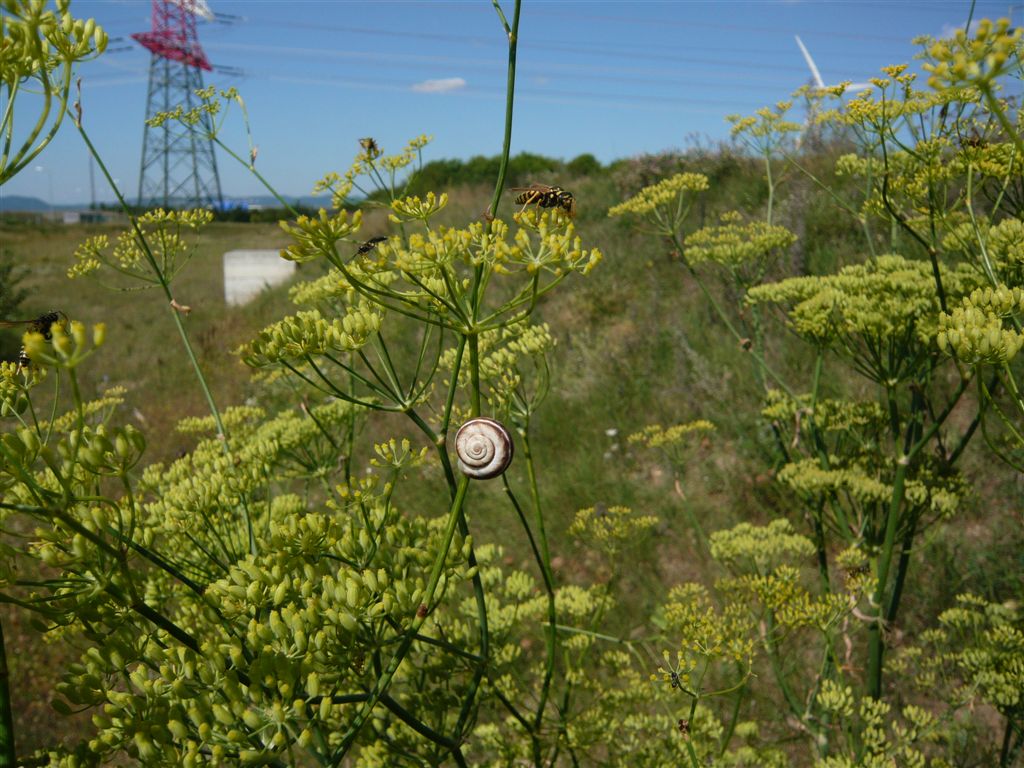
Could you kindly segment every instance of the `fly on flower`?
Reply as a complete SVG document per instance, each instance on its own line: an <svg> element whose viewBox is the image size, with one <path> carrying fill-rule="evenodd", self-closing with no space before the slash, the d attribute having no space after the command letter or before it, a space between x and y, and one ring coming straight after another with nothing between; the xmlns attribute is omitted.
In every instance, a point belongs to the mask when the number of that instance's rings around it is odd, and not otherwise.
<svg viewBox="0 0 1024 768"><path fill-rule="evenodd" d="M370 137L359 138L359 143L369 159L374 159L380 155L381 151L375 139Z"/></svg>
<svg viewBox="0 0 1024 768"><path fill-rule="evenodd" d="M52 327L58 323L63 329L67 329L69 320L66 314L58 310L53 310L34 319L26 320L12 320L0 321L0 328L22 328L27 332L41 333L47 341L52 340ZM23 346L19 354L18 363L21 368L28 367L31 362Z"/></svg>
<svg viewBox="0 0 1024 768"><path fill-rule="evenodd" d="M523 206L536 205L542 208L561 208L571 217L575 215L575 200L573 194L558 186L552 186L534 183L528 187L513 187L510 191L522 193L515 198L515 203Z"/></svg>
<svg viewBox="0 0 1024 768"><path fill-rule="evenodd" d="M387 237L372 237L357 248L357 255L362 255L367 253L374 249L378 244L387 240Z"/></svg>

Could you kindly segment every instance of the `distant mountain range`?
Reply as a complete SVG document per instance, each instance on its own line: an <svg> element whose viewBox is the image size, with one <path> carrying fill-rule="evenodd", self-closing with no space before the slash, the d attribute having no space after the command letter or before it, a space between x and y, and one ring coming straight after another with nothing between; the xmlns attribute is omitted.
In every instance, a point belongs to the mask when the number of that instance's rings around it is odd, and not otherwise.
<svg viewBox="0 0 1024 768"><path fill-rule="evenodd" d="M38 213L50 211L89 211L89 203L85 202L80 203L51 205L45 201L36 197L0 193L0 213L10 213L19 212ZM252 196L250 197L225 197L225 207L246 207L259 206L269 208L280 208L280 203L273 196ZM316 208L329 206L330 200L329 196L323 195L318 197L306 196L282 196L291 203ZM114 202L103 202L102 205L111 206Z"/></svg>

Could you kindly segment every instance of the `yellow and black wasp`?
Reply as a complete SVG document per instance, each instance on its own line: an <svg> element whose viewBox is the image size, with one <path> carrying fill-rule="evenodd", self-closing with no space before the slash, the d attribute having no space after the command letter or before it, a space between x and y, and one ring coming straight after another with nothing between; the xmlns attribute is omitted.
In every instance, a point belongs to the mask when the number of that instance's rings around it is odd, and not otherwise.
<svg viewBox="0 0 1024 768"><path fill-rule="evenodd" d="M520 193L515 199L515 203L523 206L536 205L542 208L561 208L571 217L575 215L576 206L573 194L558 186L552 186L541 184L533 184L528 187L514 187L509 190Z"/></svg>
<svg viewBox="0 0 1024 768"><path fill-rule="evenodd" d="M68 329L69 321L67 315L60 310L53 310L31 320L0 321L0 328L24 328L25 332L34 332L42 334L47 341L52 340L52 327L57 324L64 329ZM30 365L31 361L24 347L22 347L18 360L19 366L23 368Z"/></svg>

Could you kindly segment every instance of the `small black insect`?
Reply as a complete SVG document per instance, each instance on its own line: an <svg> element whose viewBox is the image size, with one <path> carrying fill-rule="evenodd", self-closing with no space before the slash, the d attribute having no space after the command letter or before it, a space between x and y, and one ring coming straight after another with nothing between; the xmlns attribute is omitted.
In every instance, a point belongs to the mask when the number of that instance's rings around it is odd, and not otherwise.
<svg viewBox="0 0 1024 768"><path fill-rule="evenodd" d="M387 237L373 237L368 240L358 247L357 254L366 254L375 248L378 244L387 240Z"/></svg>
<svg viewBox="0 0 1024 768"><path fill-rule="evenodd" d="M561 208L570 216L575 216L575 200L573 194L559 187L540 184L533 184L528 187L511 188L511 191L522 193L515 198L515 203L524 206L531 205L537 205L542 208Z"/></svg>

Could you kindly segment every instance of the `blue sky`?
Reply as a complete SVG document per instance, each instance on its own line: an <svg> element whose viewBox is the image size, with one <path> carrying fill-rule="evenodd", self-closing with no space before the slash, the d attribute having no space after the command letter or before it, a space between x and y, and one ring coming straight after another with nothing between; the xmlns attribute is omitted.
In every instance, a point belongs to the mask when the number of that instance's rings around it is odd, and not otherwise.
<svg viewBox="0 0 1024 768"><path fill-rule="evenodd" d="M603 161L727 137L726 113L746 113L784 98L811 78L793 35L801 35L828 85L847 79L862 82L885 64L912 62L916 34L940 35L967 19L967 0L919 2L738 2L558 2L524 0L521 21L513 149L569 159L588 151ZM388 150L423 132L436 137L425 151L425 160L495 153L501 148L507 44L491 2L387 2L207 0L213 11L235 17L228 23L199 23L199 40L211 62L243 71L241 76L205 72L207 84L236 86L246 100L259 153L257 166L284 194L307 194L325 171L344 170L358 149L357 138L372 135ZM128 35L150 27L150 3L139 0L72 0L74 15L97 18L122 49L82 66L84 123L121 186L134 198L138 183L149 57ZM59 204L89 201L89 161L77 132L65 130L30 168L5 186L0 194L28 194ZM259 185L229 158L218 157L225 195L260 194ZM1009 3L978 0L974 18L1007 16ZM233 131L230 142L246 155L244 134ZM112 197L97 173L97 199ZM1012 12L1018 24L1024 11L1019 5ZM510 17L512 0L503 0Z"/></svg>

